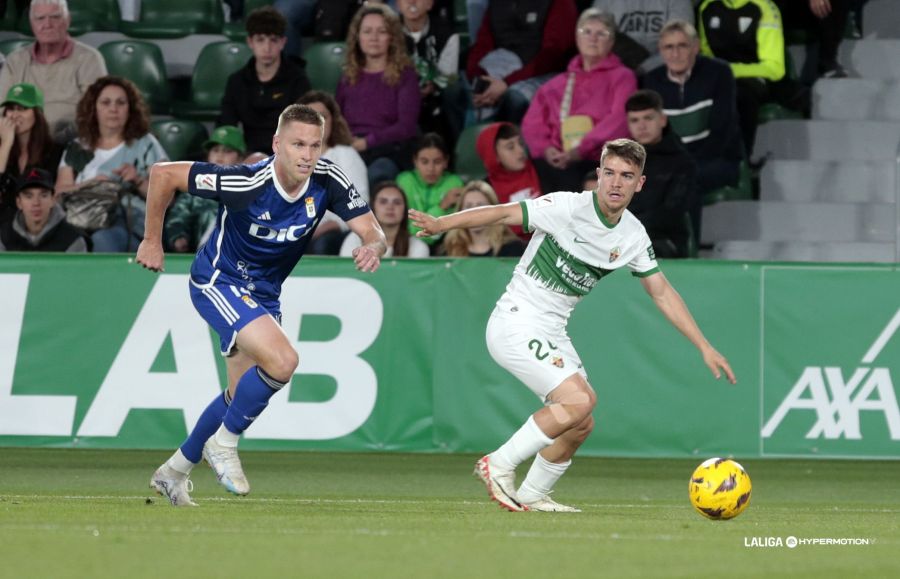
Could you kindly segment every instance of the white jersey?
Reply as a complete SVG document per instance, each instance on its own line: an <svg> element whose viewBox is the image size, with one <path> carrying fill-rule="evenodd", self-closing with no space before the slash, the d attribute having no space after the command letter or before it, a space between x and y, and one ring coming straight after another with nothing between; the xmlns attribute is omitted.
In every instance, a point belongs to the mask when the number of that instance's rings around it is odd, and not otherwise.
<svg viewBox="0 0 900 579"><path fill-rule="evenodd" d="M521 202L524 230L535 232L518 264L504 294L498 302L496 312L518 312L535 317L541 325L564 326L576 304L592 290L601 278L626 265L635 276L644 277L659 271L650 239L640 221L626 209L617 224L611 225L602 214L595 192L558 192Z"/></svg>

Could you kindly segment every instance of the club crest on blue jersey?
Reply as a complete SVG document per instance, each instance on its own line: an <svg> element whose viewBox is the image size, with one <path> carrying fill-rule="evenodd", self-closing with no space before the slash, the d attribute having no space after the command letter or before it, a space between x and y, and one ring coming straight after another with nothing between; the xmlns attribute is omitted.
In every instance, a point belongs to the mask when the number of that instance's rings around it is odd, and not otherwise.
<svg viewBox="0 0 900 579"><path fill-rule="evenodd" d="M314 218L316 215L315 199L308 197L305 200L306 209L306 213L309 218Z"/></svg>

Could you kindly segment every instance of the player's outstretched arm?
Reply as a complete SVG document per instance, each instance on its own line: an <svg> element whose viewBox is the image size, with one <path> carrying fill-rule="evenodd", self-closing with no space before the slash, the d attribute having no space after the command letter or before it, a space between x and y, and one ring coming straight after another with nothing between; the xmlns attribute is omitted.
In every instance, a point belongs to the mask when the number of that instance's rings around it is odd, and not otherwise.
<svg viewBox="0 0 900 579"><path fill-rule="evenodd" d="M729 383L736 384L736 378L726 358L712 347L705 337L689 311L682 298L662 273L659 272L641 279L641 283L656 305L669 321L697 347L703 357L704 362L710 369L714 376L718 379L724 371Z"/></svg>
<svg viewBox="0 0 900 579"><path fill-rule="evenodd" d="M522 208L518 202L500 205L476 207L437 218L429 214L413 209L409 209L409 216L413 224L422 230L416 233L417 237L426 237L436 235L451 229L485 226L501 223L510 226L522 224L523 220Z"/></svg>
<svg viewBox="0 0 900 579"><path fill-rule="evenodd" d="M187 190L191 162L166 162L155 164L151 167L146 200L146 211L144 237L137 251L136 260L139 264L152 271L164 271L164 255L162 243L163 222L166 210L171 203L177 189Z"/></svg>
<svg viewBox="0 0 900 579"><path fill-rule="evenodd" d="M357 269L366 272L375 272L380 265L380 260L387 248L385 236L381 227L373 213L369 212L354 218L347 222L351 230L361 238L363 244L352 252Z"/></svg>

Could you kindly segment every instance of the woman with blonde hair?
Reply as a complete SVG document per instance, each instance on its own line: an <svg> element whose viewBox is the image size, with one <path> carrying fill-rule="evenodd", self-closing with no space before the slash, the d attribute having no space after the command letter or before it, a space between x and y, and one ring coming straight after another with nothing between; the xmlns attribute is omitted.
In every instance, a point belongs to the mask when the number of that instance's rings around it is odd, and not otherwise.
<svg viewBox="0 0 900 579"><path fill-rule="evenodd" d="M394 179L401 169L411 169L412 148L418 129L417 121L421 104L421 99L416 72L407 51L399 17L392 9L383 4L365 4L355 15L351 22L347 38L347 61L336 91L336 99L354 136L352 144L368 165L370 184Z"/></svg>
<svg viewBox="0 0 900 579"><path fill-rule="evenodd" d="M443 244L443 254L452 257L517 257L523 255L525 244L512 231L508 226L500 224L462 229L452 229L446 233ZM463 188L456 210L461 211L475 207L498 204L497 196L493 189L486 181L475 180L470 182Z"/></svg>

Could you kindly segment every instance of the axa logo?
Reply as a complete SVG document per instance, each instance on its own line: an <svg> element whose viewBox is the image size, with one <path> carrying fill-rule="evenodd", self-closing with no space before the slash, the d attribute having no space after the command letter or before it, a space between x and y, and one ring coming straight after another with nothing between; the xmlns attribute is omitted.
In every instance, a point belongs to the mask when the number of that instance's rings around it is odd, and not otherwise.
<svg viewBox="0 0 900 579"><path fill-rule="evenodd" d="M875 364L878 356L900 327L900 308L863 357L860 366L851 372L844 372L841 367L813 366L806 367L787 395L763 427L761 435L766 439L772 436L790 412L797 410L815 410L817 420L805 436L809 440L817 438L859 440L863 438L860 426L860 411L883 412L891 440L900 440L900 412L890 370L886 367L879 367Z"/></svg>
<svg viewBox="0 0 900 579"><path fill-rule="evenodd" d="M277 242L293 242L298 240L305 236L309 231L305 224L299 225L293 225L289 227L276 229L255 223L251 223L249 230L249 234L259 239Z"/></svg>

